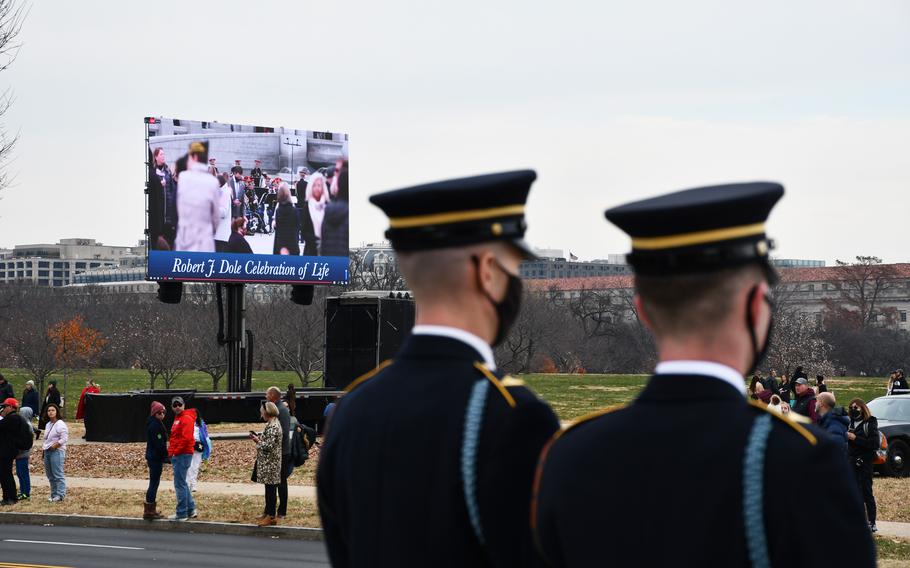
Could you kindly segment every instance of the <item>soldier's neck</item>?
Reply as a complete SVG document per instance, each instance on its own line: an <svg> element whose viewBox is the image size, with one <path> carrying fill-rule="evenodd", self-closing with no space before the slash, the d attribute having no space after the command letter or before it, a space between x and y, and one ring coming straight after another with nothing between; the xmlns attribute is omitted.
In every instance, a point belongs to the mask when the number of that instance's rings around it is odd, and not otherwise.
<svg viewBox="0 0 910 568"><path fill-rule="evenodd" d="M464 330L481 338L489 344L494 338L495 331L483 315L469 309L453 309L447 306L427 306L417 303L415 325L431 325L451 327Z"/></svg>
<svg viewBox="0 0 910 568"><path fill-rule="evenodd" d="M743 374L747 372L744 368L751 364L752 353L737 345L732 345L728 343L724 345L710 344L689 340L684 341L662 339L658 341L658 362L685 360L709 361L719 363L735 369Z"/></svg>

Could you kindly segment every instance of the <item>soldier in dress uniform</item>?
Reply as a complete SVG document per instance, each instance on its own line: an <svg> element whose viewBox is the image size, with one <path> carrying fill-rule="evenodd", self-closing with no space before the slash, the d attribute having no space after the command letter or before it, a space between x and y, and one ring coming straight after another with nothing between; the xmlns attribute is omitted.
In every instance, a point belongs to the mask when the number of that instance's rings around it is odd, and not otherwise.
<svg viewBox="0 0 910 568"><path fill-rule="evenodd" d="M395 358L352 383L330 417L317 475L319 507L332 566L446 567L451 566L527 566L536 561L530 534L530 492L538 454L559 426L553 411L518 380L497 374L491 346L503 339L518 313L523 288L517 272L521 261L532 256L522 239L525 232L524 207L535 172L519 171L446 181L374 195L371 199L390 219L386 234L396 251L399 266L416 300L416 326Z"/></svg>
<svg viewBox="0 0 910 568"><path fill-rule="evenodd" d="M744 374L756 369L767 347L772 320L772 288L777 278L767 256L773 244L765 235L765 220L784 190L780 184L760 182L696 188L608 209L605 217L632 237L632 251L626 258L635 271L636 311L655 336L660 361L642 393L626 408L598 411L555 435L543 451L535 480L531 522L537 548L547 564L556 567L626 566L875 566L875 548L843 451L815 426L798 424L769 412L764 404L746 400ZM812 481L810 489L783 500L773 488L792 486L794 479Z"/></svg>

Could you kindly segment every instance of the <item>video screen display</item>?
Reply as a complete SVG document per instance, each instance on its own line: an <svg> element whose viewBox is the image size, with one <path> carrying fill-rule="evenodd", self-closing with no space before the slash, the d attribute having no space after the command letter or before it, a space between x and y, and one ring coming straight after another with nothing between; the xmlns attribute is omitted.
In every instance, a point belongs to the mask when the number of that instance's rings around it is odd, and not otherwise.
<svg viewBox="0 0 910 568"><path fill-rule="evenodd" d="M147 148L146 230L148 246L147 277L151 280L317 284L340 284L348 282L349 230L348 135L344 133L187 120L148 116L145 120Z"/></svg>

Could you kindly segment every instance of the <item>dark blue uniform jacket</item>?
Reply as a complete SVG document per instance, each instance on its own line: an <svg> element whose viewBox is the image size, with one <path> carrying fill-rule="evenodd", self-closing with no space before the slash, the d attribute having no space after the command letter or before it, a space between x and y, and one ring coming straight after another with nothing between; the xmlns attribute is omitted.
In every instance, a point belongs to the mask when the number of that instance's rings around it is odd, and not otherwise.
<svg viewBox="0 0 910 568"><path fill-rule="evenodd" d="M530 533L530 490L540 449L559 428L555 414L532 391L522 386L508 386L513 380L501 381L483 368L480 354L463 342L443 336L412 335L392 363L358 384L338 404L329 422L317 474L319 504L330 561L335 568L373 566L415 567L480 566L528 566L535 558ZM461 455L466 408L473 386L480 381L490 381L482 418L477 459L477 500L486 546L481 545L469 521L462 480Z"/></svg>

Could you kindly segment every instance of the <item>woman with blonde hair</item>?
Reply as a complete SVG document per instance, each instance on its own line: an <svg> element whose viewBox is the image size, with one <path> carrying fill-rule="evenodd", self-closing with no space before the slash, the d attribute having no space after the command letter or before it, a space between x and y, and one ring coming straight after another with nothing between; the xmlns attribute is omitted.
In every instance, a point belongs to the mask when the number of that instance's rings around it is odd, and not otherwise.
<svg viewBox="0 0 910 568"><path fill-rule="evenodd" d="M855 473L857 484L863 499L871 532L877 532L876 521L877 507L873 492L873 470L875 454L880 445L877 419L873 416L864 401L855 397L848 405L850 421L847 433L849 459Z"/></svg>
<svg viewBox="0 0 910 568"><path fill-rule="evenodd" d="M322 226L326 207L329 201L329 193L325 177L320 173L317 172L310 176L306 192L306 207L303 212L304 214L308 213L312 222L313 232L318 242L321 243L322 233Z"/></svg>
<svg viewBox="0 0 910 568"><path fill-rule="evenodd" d="M265 429L261 435L251 433L250 437L257 445L257 455L253 474L255 482L265 484L265 512L258 520L257 525L262 526L276 525L277 494L278 486L281 481L282 430L278 418L279 412L277 407L273 402L265 401L261 408L261 419L267 422Z"/></svg>

